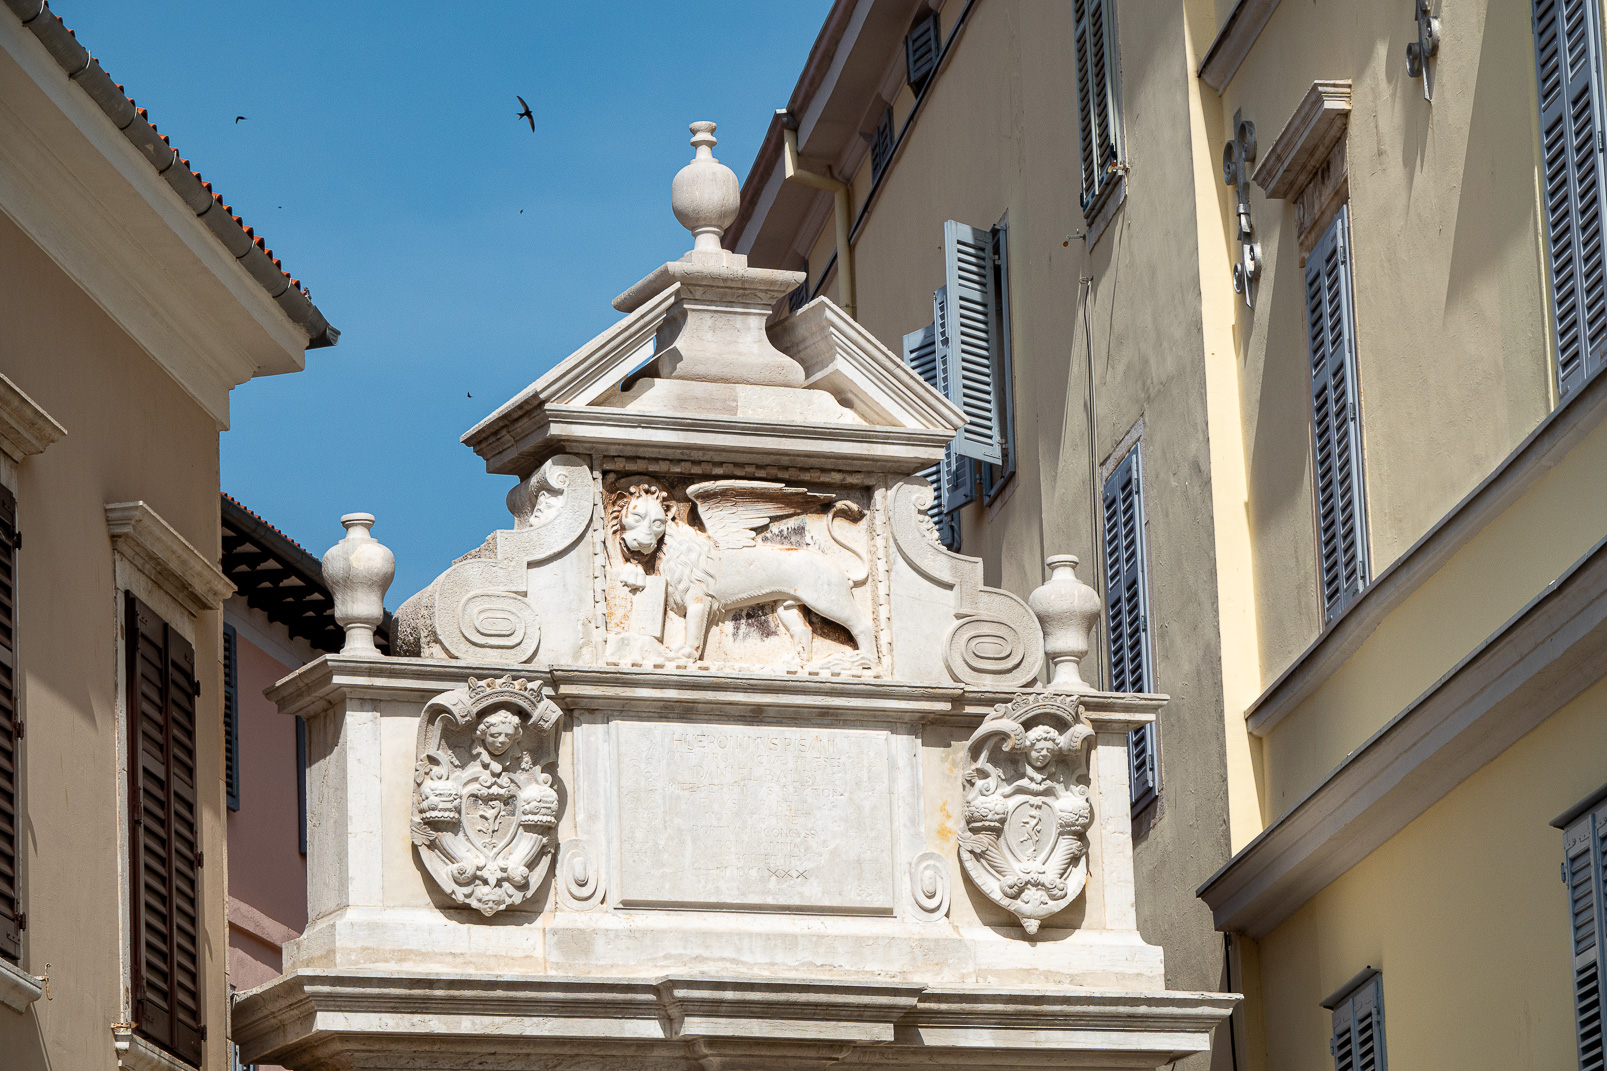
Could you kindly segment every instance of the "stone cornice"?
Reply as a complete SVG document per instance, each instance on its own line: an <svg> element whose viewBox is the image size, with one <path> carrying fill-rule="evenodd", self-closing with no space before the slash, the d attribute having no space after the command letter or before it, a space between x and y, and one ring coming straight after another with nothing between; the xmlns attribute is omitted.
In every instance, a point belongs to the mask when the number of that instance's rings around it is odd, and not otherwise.
<svg viewBox="0 0 1607 1071"><path fill-rule="evenodd" d="M0 372L0 450L14 462L20 462L26 458L40 453L67 434L66 430L5 375Z"/></svg>
<svg viewBox="0 0 1607 1071"><path fill-rule="evenodd" d="M1298 195L1345 133L1351 108L1351 82L1347 80L1314 81L1255 169L1253 180L1269 197L1286 199Z"/></svg>
<svg viewBox="0 0 1607 1071"><path fill-rule="evenodd" d="M1398 607L1446 562L1557 464L1607 417L1607 375L1592 378L1541 422L1506 459L1409 549L1379 575L1318 636L1244 713L1250 733L1263 737L1310 696L1357 651L1388 614Z"/></svg>
<svg viewBox="0 0 1607 1071"><path fill-rule="evenodd" d="M1235 74L1279 4L1279 0L1238 0L1208 51L1198 71L1198 76L1220 94Z"/></svg>
<svg viewBox="0 0 1607 1071"><path fill-rule="evenodd" d="M118 1058L118 1067L127 1071L195 1071L192 1067L134 1033L132 1024L115 1024L112 1028L113 1046Z"/></svg>
<svg viewBox="0 0 1607 1071"><path fill-rule="evenodd" d="M43 992L43 981L10 963L0 960L0 1003L19 1013L24 1013L30 1004L39 999Z"/></svg>
<svg viewBox="0 0 1607 1071"><path fill-rule="evenodd" d="M1229 861L1197 891L1212 909L1217 928L1260 938L1468 777L1599 679L1607 650L1607 541L1605 539L1348 757L1327 778Z"/></svg>
<svg viewBox="0 0 1607 1071"><path fill-rule="evenodd" d="M235 591L234 586L215 564L197 550L143 501L106 504L104 512L115 552L126 559L193 614L217 608Z"/></svg>

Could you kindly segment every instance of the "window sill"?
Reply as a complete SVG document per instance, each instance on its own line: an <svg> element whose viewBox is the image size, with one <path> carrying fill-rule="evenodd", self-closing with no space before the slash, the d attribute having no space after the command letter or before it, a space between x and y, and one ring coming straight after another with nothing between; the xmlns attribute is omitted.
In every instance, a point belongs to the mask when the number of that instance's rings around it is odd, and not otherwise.
<svg viewBox="0 0 1607 1071"><path fill-rule="evenodd" d="M1086 248L1091 251L1114 219L1118 210L1125 202L1127 177L1124 172L1115 183L1106 187L1085 212L1086 234Z"/></svg>
<svg viewBox="0 0 1607 1071"><path fill-rule="evenodd" d="M38 999L43 994L43 980L28 973L11 963L0 960L0 1003L20 1013L26 1012L28 1006Z"/></svg>
<svg viewBox="0 0 1607 1071"><path fill-rule="evenodd" d="M118 1067L127 1071L196 1071L193 1066L182 1061L133 1033L133 1027L129 1024L115 1024L112 1028L114 1044L118 1059Z"/></svg>

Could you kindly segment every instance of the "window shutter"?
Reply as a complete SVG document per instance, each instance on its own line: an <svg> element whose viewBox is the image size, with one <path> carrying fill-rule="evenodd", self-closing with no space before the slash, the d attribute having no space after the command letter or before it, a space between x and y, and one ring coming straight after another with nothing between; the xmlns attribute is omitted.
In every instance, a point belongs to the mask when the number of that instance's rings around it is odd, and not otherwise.
<svg viewBox="0 0 1607 1071"><path fill-rule="evenodd" d="M927 511L943 545L956 551L959 546L959 521L955 510L968 499L953 504L950 499L950 487L958 483L953 474L962 458L955 458L953 444L945 447L944 459L920 471L919 475L926 479L933 489L933 500ZM903 336L903 356L906 364L933 388L942 391L943 369L937 355L935 323Z"/></svg>
<svg viewBox="0 0 1607 1071"><path fill-rule="evenodd" d="M19 834L21 817L20 715L17 702L16 615L15 611L16 553L15 495L8 489L0 486L0 956L17 962L21 955L21 839Z"/></svg>
<svg viewBox="0 0 1607 1071"><path fill-rule="evenodd" d="M126 593L127 705L131 734L132 857L133 967L134 1017L142 1035L188 1062L199 1064L201 1053L199 822L196 785L196 677L194 648L135 596Z"/></svg>
<svg viewBox="0 0 1607 1071"><path fill-rule="evenodd" d="M940 54L940 28L938 14L934 12L927 17L917 22L905 38L907 82L918 94L936 67Z"/></svg>
<svg viewBox="0 0 1607 1071"><path fill-rule="evenodd" d="M1113 7L1109 0L1073 0L1074 45L1079 117L1079 144L1082 173L1082 207L1088 209L1110 181L1113 166L1119 161L1120 145L1116 38Z"/></svg>
<svg viewBox="0 0 1607 1071"><path fill-rule="evenodd" d="M1603 103L1600 18L1596 0L1535 0L1532 8L1537 67L1542 176L1549 245L1560 395L1569 394L1599 369L1607 355L1607 282L1604 278L1602 216L1607 197L1602 162Z"/></svg>
<svg viewBox="0 0 1607 1071"><path fill-rule="evenodd" d="M936 297L939 364L946 377L943 386L949 398L964 412L968 421L955 439L956 450L961 455L992 464L1002 464L1003 423L998 320L995 308L992 231L950 221L944 223L944 252L946 283Z"/></svg>
<svg viewBox="0 0 1607 1071"><path fill-rule="evenodd" d="M1306 268L1306 294L1313 408L1313 455L1321 589L1325 621L1330 620L1364 588L1368 581L1361 439L1348 242L1348 209L1342 208L1308 257Z"/></svg>
<svg viewBox="0 0 1607 1071"><path fill-rule="evenodd" d="M1374 974L1332 1008L1333 1035L1329 1044L1337 1071L1387 1071L1381 974Z"/></svg>
<svg viewBox="0 0 1607 1071"><path fill-rule="evenodd" d="M893 114L890 106L883 114L875 129L870 152L873 183L879 180L891 157L894 147Z"/></svg>
<svg viewBox="0 0 1607 1071"><path fill-rule="evenodd" d="M233 626L224 625L223 633L224 689L223 693L224 709L225 777L228 809L235 811L240 810L240 776L238 728L238 670L237 633Z"/></svg>
<svg viewBox="0 0 1607 1071"><path fill-rule="evenodd" d="M1607 859L1603 859L1607 838L1607 807L1599 807L1579 818L1564 831L1565 869L1570 902L1570 928L1577 1045L1580 1071L1600 1071L1607 1066L1607 1046L1604 1042L1604 1025L1607 1021L1607 995L1603 991L1601 939L1607 917Z"/></svg>
<svg viewBox="0 0 1607 1071"><path fill-rule="evenodd" d="M1110 690L1120 692L1148 692L1152 690L1151 651L1147 617L1146 564L1142 502L1140 449L1135 446L1106 480L1102 496L1106 584L1106 628L1110 670ZM1133 809L1135 813L1158 796L1159 781L1155 726L1151 723L1129 733L1129 754Z"/></svg>

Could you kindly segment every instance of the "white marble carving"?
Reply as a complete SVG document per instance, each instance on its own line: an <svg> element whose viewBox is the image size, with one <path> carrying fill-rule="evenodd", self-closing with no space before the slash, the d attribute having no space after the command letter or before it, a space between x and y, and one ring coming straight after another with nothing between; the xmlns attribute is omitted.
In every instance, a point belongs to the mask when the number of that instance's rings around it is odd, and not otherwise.
<svg viewBox="0 0 1607 1071"><path fill-rule="evenodd" d="M1049 580L1029 594L1028 604L1038 618L1043 630L1045 654L1053 666L1048 688L1058 691L1086 692L1094 690L1080 675L1080 663L1089 651L1090 631L1099 618L1102 603L1096 591L1076 577L1075 570L1080 560L1074 555L1055 555L1047 558L1045 562L1051 573Z"/></svg>
<svg viewBox="0 0 1607 1071"><path fill-rule="evenodd" d="M954 680L977 687L1010 688L1027 686L1036 680L1043 659L1043 633L1036 616L1020 598L1003 590L982 586L982 560L951 552L937 542L926 510L932 500L931 486L919 476L903 479L892 490L889 512L894 543L904 560L922 577L952 591L955 620L942 639L943 663Z"/></svg>
<svg viewBox="0 0 1607 1071"><path fill-rule="evenodd" d="M592 522L593 480L585 461L570 455L554 456L511 490L506 500L516 528L494 532L481 547L457 561L424 590L407 600L395 615L395 649L398 654L523 664L533 661L542 640L542 619L531 594L535 571L573 546Z"/></svg>
<svg viewBox="0 0 1607 1071"><path fill-rule="evenodd" d="M702 525L690 524L688 502L677 502L658 481L644 478L622 481L609 516L620 560L614 580L629 593L631 604L625 626L609 639L608 658L641 662L653 657L703 660L711 627L732 613L755 607L771 607L790 641L790 665L866 669L877 662L876 630L854 591L869 577L867 527L853 524L865 515L862 507L850 500L769 480L723 479L694 483L684 490ZM848 630L854 649L815 660L815 633L805 609ZM849 563L807 546L807 516L817 514L819 529ZM665 640L664 611L680 616L683 626L678 641ZM779 535L784 523L797 519L796 538L786 542L761 541L758 534ZM764 661L743 650L740 634L727 662Z"/></svg>
<svg viewBox="0 0 1607 1071"><path fill-rule="evenodd" d="M471 678L466 687L438 695L426 705L420 719L411 830L422 861L442 890L454 900L488 916L530 898L551 865L559 803L551 775L541 767L556 760L554 739L562 711L546 695L543 685L511 677L482 681Z"/></svg>
<svg viewBox="0 0 1607 1071"><path fill-rule="evenodd" d="M584 840L571 840L560 845L558 856L559 899L562 906L571 910L587 910L602 905L606 888L606 873L602 861Z"/></svg>
<svg viewBox="0 0 1607 1071"><path fill-rule="evenodd" d="M967 744L967 765L963 775L965 832L959 838L959 855L967 876L986 897L1015 914L1028 934L1035 934L1043 920L1068 906L1081 894L1087 879L1088 830L1094 818L1089 795L1088 749L1095 734L1074 697L1043 693L1022 695L998 708L973 734Z"/></svg>
<svg viewBox="0 0 1607 1071"><path fill-rule="evenodd" d="M341 654L358 655L375 655L379 653L374 642L375 631L384 619L384 596L395 574L395 559L391 551L372 536L370 530L376 519L369 513L350 513L340 519L348 533L322 556L322 572L333 597L335 618L347 633Z"/></svg>
<svg viewBox="0 0 1607 1071"><path fill-rule="evenodd" d="M926 919L940 919L947 915L950 896L950 874L947 860L938 852L926 851L916 856L911 862L909 868L910 892L917 911Z"/></svg>

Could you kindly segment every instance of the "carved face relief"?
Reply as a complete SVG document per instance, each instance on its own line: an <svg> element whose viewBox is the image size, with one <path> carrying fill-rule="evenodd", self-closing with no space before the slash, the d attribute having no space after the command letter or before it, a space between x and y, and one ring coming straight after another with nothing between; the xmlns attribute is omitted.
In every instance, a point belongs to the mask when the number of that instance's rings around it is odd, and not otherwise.
<svg viewBox="0 0 1607 1071"><path fill-rule="evenodd" d="M665 506L665 494L661 489L648 485L638 485L631 488L620 508L620 529L622 542L634 554L645 555L656 549L664 535L671 516Z"/></svg>
<svg viewBox="0 0 1607 1071"><path fill-rule="evenodd" d="M1070 905L1086 886L1088 831L1093 815L1088 788L1087 747L1094 735L1073 696L1038 692L1002 705L975 731L967 745L967 766L963 775L965 832L959 838L960 859L968 879L989 899L1015 914L1028 934L1036 933L1043 920Z"/></svg>
<svg viewBox="0 0 1607 1071"><path fill-rule="evenodd" d="M530 898L551 865L559 803L552 776L541 769L555 758L554 738L561 713L539 683L508 677L489 681L469 680L467 687L444 693L427 703L421 718L415 779L412 837L424 864L440 887L455 901L473 907L488 916Z"/></svg>

